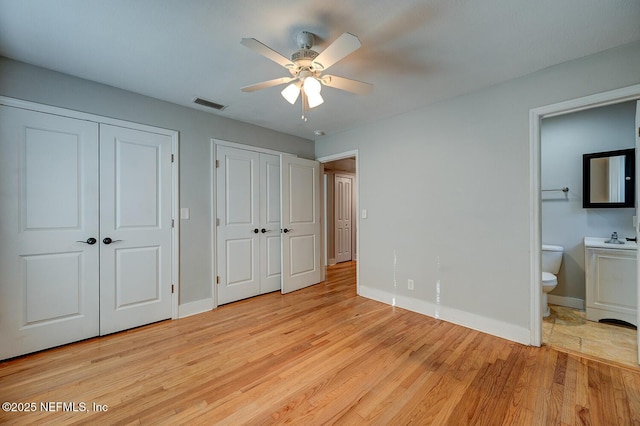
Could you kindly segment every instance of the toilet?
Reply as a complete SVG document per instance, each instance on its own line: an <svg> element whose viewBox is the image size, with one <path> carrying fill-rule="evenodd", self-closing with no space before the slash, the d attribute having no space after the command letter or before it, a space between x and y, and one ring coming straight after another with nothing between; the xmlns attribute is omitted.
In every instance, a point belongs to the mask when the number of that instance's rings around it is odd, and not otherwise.
<svg viewBox="0 0 640 426"><path fill-rule="evenodd" d="M562 246L552 245L548 245L542 244L542 284L543 296L541 305L543 317L548 317L550 314L550 309L548 305L548 298L547 294L557 287L557 277L556 275L559 271L561 265L564 248Z"/></svg>

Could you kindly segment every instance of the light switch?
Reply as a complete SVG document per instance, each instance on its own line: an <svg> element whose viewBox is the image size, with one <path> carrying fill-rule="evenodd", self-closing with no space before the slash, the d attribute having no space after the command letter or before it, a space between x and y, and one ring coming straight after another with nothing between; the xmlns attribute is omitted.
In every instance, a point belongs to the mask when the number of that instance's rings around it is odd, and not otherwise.
<svg viewBox="0 0 640 426"><path fill-rule="evenodd" d="M184 220L189 220L190 218L190 208L181 208L180 211L180 218Z"/></svg>
<svg viewBox="0 0 640 426"><path fill-rule="evenodd" d="M361 217L362 219L366 219L367 217L367 211L366 209L362 209L361 212Z"/></svg>

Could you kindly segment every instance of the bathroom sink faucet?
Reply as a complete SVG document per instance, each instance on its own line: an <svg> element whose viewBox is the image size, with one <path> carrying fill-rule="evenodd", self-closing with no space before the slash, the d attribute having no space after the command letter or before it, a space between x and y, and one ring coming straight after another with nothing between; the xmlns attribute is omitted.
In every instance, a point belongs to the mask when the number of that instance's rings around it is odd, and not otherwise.
<svg viewBox="0 0 640 426"><path fill-rule="evenodd" d="M625 244L624 241L619 241L617 232L613 232L610 240L605 241L605 243L616 244Z"/></svg>

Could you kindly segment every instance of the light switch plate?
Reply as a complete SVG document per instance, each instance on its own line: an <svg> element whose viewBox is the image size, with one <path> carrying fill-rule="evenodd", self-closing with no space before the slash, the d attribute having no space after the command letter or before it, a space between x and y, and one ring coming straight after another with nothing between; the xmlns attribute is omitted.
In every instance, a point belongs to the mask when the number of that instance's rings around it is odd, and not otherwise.
<svg viewBox="0 0 640 426"><path fill-rule="evenodd" d="M367 217L367 211L366 209L362 209L361 212L361 217L362 219L366 219Z"/></svg>
<svg viewBox="0 0 640 426"><path fill-rule="evenodd" d="M180 218L184 220L189 220L190 218L190 209L188 208L180 208Z"/></svg>

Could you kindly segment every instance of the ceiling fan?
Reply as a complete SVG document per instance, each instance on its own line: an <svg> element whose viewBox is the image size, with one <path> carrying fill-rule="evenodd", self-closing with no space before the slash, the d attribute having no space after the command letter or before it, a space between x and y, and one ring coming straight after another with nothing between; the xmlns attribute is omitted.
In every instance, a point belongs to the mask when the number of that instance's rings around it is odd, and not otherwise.
<svg viewBox="0 0 640 426"><path fill-rule="evenodd" d="M290 70L291 77L282 77L243 87L242 91L249 92L289 83L281 93L286 100L293 105L302 93L302 119L307 122L306 111L323 103L324 100L320 94L323 85L357 94L368 94L374 87L368 83L331 75L322 75L328 68L361 47L358 37L349 33L344 33L323 51L319 53L311 49L314 44L315 38L313 34L307 31L303 31L298 35L296 40L300 50L293 53L290 60L254 38L243 38L241 44Z"/></svg>

